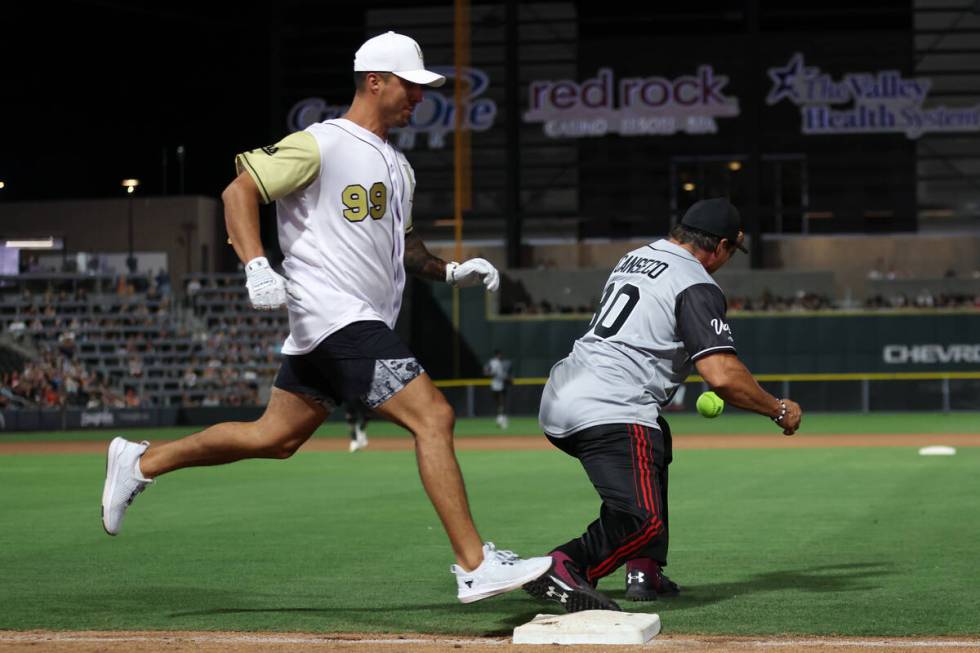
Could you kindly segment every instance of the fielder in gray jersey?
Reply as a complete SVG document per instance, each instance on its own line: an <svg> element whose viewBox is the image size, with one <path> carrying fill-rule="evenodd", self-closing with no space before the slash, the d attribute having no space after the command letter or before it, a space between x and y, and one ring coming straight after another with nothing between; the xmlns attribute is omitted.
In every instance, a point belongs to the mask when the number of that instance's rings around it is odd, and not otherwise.
<svg viewBox="0 0 980 653"><path fill-rule="evenodd" d="M597 581L627 562L627 599L650 600L679 593L679 587L662 574L667 552L667 469L672 457L670 429L660 412L694 368L727 403L771 417L787 436L796 432L803 414L797 402L774 397L761 388L737 357L734 335L726 320L726 297L710 275L725 264L743 244L738 210L722 197L695 203L668 237L629 252L617 263L604 287L599 306L584 335L575 342L572 352L553 367L542 396L539 421L550 442L581 462L603 501L599 517L582 536L559 546L550 554L554 561L551 571L524 587L535 596L561 603L568 611L619 608L595 589Z"/></svg>

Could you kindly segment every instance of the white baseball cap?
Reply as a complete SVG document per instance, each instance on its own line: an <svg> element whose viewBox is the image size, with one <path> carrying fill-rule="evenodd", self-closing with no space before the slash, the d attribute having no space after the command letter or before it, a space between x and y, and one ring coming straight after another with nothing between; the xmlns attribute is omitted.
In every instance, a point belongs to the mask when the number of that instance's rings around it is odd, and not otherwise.
<svg viewBox="0 0 980 653"><path fill-rule="evenodd" d="M428 86L439 87L445 83L445 77L436 73L425 70L422 51L419 45L413 38L389 31L365 41L355 54L354 65L354 72L390 72L408 81Z"/></svg>

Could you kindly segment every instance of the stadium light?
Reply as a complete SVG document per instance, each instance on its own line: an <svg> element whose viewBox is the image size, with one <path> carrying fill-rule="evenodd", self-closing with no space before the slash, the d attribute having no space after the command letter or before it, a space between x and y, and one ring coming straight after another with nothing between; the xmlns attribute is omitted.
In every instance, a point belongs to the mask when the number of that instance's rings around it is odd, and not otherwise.
<svg viewBox="0 0 980 653"><path fill-rule="evenodd" d="M730 171L735 172L739 171L742 167L742 162L735 160L733 160L728 163L728 167Z"/></svg>
<svg viewBox="0 0 980 653"><path fill-rule="evenodd" d="M691 182L685 182L682 186L683 190L689 192L693 191L695 188L695 184Z"/></svg>
<svg viewBox="0 0 980 653"><path fill-rule="evenodd" d="M4 189L5 187L5 182L1 180L0 181L0 190Z"/></svg>
<svg viewBox="0 0 980 653"><path fill-rule="evenodd" d="M137 261L134 255L134 251L133 200L133 194L136 188L140 185L140 181L135 178L122 179L121 186L127 189L126 191L129 196L128 211L128 255L126 262L130 274L134 274L137 269Z"/></svg>

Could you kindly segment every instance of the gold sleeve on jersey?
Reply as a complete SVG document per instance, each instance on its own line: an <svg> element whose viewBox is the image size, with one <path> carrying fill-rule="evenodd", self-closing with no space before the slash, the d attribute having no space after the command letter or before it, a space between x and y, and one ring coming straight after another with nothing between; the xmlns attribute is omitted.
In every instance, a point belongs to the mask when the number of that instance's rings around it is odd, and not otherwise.
<svg viewBox="0 0 980 653"><path fill-rule="evenodd" d="M309 132L301 131L290 134L275 144L238 154L235 159L237 173L247 171L259 189L264 203L269 203L286 196L309 185L320 173L320 154L316 139Z"/></svg>

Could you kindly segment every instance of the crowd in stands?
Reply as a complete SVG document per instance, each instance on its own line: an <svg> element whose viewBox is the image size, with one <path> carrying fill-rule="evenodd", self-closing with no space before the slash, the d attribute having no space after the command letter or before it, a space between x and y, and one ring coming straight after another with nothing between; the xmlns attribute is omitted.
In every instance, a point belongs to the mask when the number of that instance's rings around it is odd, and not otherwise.
<svg viewBox="0 0 980 653"><path fill-rule="evenodd" d="M251 309L239 274L195 275L185 281L183 302L175 304L168 276L162 272L154 276L111 276L108 286L58 280L0 288L0 331L11 344L22 346L29 353L17 367L0 361L0 407L73 407L93 409L122 407L249 405L262 404L279 363L281 344L289 328L286 311L258 312ZM873 295L862 306L871 310L959 308L980 308L980 294L936 293L924 288L910 295L899 293ZM729 296L729 311L819 311L850 308L823 295L802 291L785 298L766 291L759 297ZM502 300L501 314L591 316L593 306L567 306L545 300L535 301L525 295L507 306Z"/></svg>
<svg viewBox="0 0 980 653"><path fill-rule="evenodd" d="M41 407L48 408L71 407L93 409L106 407L119 408L140 406L140 400L131 387L121 392L110 385L103 374L89 370L77 360L60 352L45 349L37 360L27 362L21 370L16 370L0 375L0 407Z"/></svg>
<svg viewBox="0 0 980 653"><path fill-rule="evenodd" d="M980 309L980 269L961 275L954 269L949 269L942 276L940 284L934 279L925 279L913 293L896 288L872 294L861 302L835 299L825 294L799 290L790 296L782 296L766 290L756 297L736 295L728 295L728 310L734 312L793 312L865 309L871 310L920 309ZM498 313L504 315L592 315L597 306L569 305L531 297L517 283L513 292L502 292ZM885 267L881 260L866 275L870 282L906 281L915 283L917 279L892 266ZM972 292L957 292L944 289L942 281L959 279L970 282L973 286Z"/></svg>
<svg viewBox="0 0 980 653"><path fill-rule="evenodd" d="M799 290L795 295L788 297L778 296L765 290L759 298L744 297L728 297L728 311L787 312L830 310L837 308L828 296Z"/></svg>
<svg viewBox="0 0 980 653"><path fill-rule="evenodd" d="M869 309L903 309L908 308L929 309L933 308L942 309L975 308L980 309L980 294L934 293L927 289L922 289L910 297L904 293L896 293L885 296L877 294L865 300L865 307Z"/></svg>
<svg viewBox="0 0 980 653"><path fill-rule="evenodd" d="M760 297L728 296L728 310L732 312L785 312L826 311L858 307L836 302L826 295L800 291L791 297L782 297L765 291ZM915 308L922 309L980 308L980 294L962 294L934 293L927 289L922 289L911 297L903 293L895 293L885 296L878 294L868 298L863 303L863 308L870 310ZM562 314L591 315L596 307L580 306L575 307L553 304L544 300L539 302L522 301L501 305L499 313L507 315L549 315Z"/></svg>
<svg viewBox="0 0 980 653"><path fill-rule="evenodd" d="M248 310L247 296L238 276L192 279L197 291L190 293L188 307L174 306L169 282L161 278L117 276L109 292L81 283L52 279L41 287L25 285L0 293L0 325L7 341L32 353L20 368L4 370L0 379L0 407L53 407L104 408L172 406L260 405L260 389L267 386L279 364L280 347L288 327L285 312L261 314Z"/></svg>

